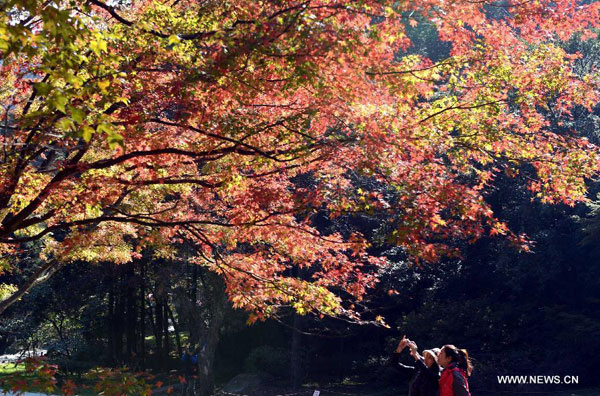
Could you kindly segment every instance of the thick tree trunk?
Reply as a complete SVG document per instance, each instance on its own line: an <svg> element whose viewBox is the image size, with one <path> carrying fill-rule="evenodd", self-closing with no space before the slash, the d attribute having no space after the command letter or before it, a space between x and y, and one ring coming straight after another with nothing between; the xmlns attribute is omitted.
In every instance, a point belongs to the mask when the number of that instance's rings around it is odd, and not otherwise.
<svg viewBox="0 0 600 396"><path fill-rule="evenodd" d="M338 359L339 364L338 365L338 371L339 379L342 380L344 379L346 373L345 372L344 368L343 359L339 358L341 359ZM339 356L342 357L344 356L344 337L340 338L339 351Z"/></svg>
<svg viewBox="0 0 600 396"><path fill-rule="evenodd" d="M168 315L169 318L173 327L175 335L175 339L178 355L178 356L182 356L183 352L180 335L180 330L179 325L175 319L173 312L173 311L169 305L170 304L166 304L166 308Z"/></svg>
<svg viewBox="0 0 600 396"><path fill-rule="evenodd" d="M126 329L125 333L126 337L126 348L127 354L126 358L129 362L137 353L137 336L136 332L137 318L137 309L135 293L136 287L136 281L134 267L134 262L127 264L125 273L126 291Z"/></svg>
<svg viewBox="0 0 600 396"><path fill-rule="evenodd" d="M210 283L209 319L207 325L199 315L196 324L201 331L201 335L198 354L198 372L195 387L197 396L209 396L213 395L214 387L214 363L216 351L219 341L222 327L228 307L227 297L222 279L215 274L209 273L206 277ZM198 309L197 305L194 300L194 306Z"/></svg>
<svg viewBox="0 0 600 396"><path fill-rule="evenodd" d="M294 312L293 314L292 331L290 354L290 380L292 387L299 388L302 381L302 358L302 333L301 335L302 327L304 322L303 317ZM295 267L294 270L296 276L303 277L304 273L299 267Z"/></svg>
<svg viewBox="0 0 600 396"><path fill-rule="evenodd" d="M122 278L123 277L119 276L117 282L117 287L118 293L116 293L117 298L116 301L115 314L115 318L113 322L113 326L115 330L115 347L116 357L119 363L123 363L123 341L125 308L124 295L123 291L121 287L122 283Z"/></svg>
<svg viewBox="0 0 600 396"><path fill-rule="evenodd" d="M187 323L189 334L189 339L192 343L196 343L200 338L196 322L198 318L197 314L199 310L198 307L198 267L194 264L193 269L192 278L189 293L189 300L185 300L183 312L187 317Z"/></svg>
<svg viewBox="0 0 600 396"><path fill-rule="evenodd" d="M145 369L146 352L145 345L145 334L146 336L145 319L146 314L145 305L145 264L142 260L140 267L140 283L139 281L140 289L139 301L140 303L140 355L142 365Z"/></svg>
<svg viewBox="0 0 600 396"><path fill-rule="evenodd" d="M115 299L114 274L111 273L109 280L108 309L107 324L108 336L108 340L109 360L114 363L116 361L115 346L115 327L113 326L115 317ZM113 270L109 266L109 270Z"/></svg>
<svg viewBox="0 0 600 396"><path fill-rule="evenodd" d="M169 332L168 307L167 309L168 300L166 296L163 300L162 305L163 333L163 353L162 358L165 363L168 359L170 351L170 341Z"/></svg>
<svg viewBox="0 0 600 396"><path fill-rule="evenodd" d="M154 328L156 347L156 356L162 357L163 349L163 318L162 313L163 313L161 301L157 298L155 301L155 305L154 309L155 313L155 324Z"/></svg>
<svg viewBox="0 0 600 396"><path fill-rule="evenodd" d="M293 325L290 356L291 360L290 365L291 370L290 377L291 385L295 388L300 388L302 381L302 355L301 351L302 343L302 334L300 333L303 321L301 316L297 314L294 314L293 319Z"/></svg>

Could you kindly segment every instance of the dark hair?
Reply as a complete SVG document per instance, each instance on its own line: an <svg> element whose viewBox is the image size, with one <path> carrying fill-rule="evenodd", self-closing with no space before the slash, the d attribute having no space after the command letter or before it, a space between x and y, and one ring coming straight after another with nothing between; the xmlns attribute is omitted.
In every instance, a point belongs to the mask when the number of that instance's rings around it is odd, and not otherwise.
<svg viewBox="0 0 600 396"><path fill-rule="evenodd" d="M459 349L453 345L449 344L442 347L442 351L444 351L446 355L450 357L452 362L456 362L458 367L464 370L467 374L467 376L470 376L473 369L473 366L466 349Z"/></svg>

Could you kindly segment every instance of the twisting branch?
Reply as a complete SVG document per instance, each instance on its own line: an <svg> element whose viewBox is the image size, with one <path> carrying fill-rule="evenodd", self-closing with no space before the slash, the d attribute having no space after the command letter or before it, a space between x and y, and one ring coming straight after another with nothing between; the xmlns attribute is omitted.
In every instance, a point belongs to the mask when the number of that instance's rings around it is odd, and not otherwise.
<svg viewBox="0 0 600 396"><path fill-rule="evenodd" d="M98 0L89 0L90 3L99 7L107 11L116 21L129 27L133 27L134 23L133 21L128 20L120 15L114 7ZM218 33L220 31L214 30L213 31L199 32L183 34L179 34L178 36L180 40L189 40L206 39ZM223 30L228 31L233 31L237 26L246 24L246 25L255 23L254 21L248 20L237 20L229 27ZM143 29L144 32L162 38L168 38L171 34L164 33L151 29Z"/></svg>
<svg viewBox="0 0 600 396"><path fill-rule="evenodd" d="M33 287L38 284L47 280L63 266L63 264L53 260L45 263L39 268L20 286L16 292L15 292L6 299L0 302L0 315L13 304L21 298Z"/></svg>

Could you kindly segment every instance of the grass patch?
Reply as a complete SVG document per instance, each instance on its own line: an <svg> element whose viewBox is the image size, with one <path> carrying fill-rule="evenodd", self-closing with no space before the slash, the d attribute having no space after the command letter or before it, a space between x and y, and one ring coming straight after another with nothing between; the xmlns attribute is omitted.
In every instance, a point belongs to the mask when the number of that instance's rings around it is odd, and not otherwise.
<svg viewBox="0 0 600 396"><path fill-rule="evenodd" d="M0 366L0 376L8 375L12 374L25 372L25 364L23 363L16 364L12 363L1 363Z"/></svg>
<svg viewBox="0 0 600 396"><path fill-rule="evenodd" d="M189 338L189 334L186 332L182 332L179 334L180 338L181 344L184 345L188 342ZM145 335L144 340L152 345L154 345L156 341L155 335ZM176 345L176 336L174 332L170 332L169 335L169 341L172 345Z"/></svg>

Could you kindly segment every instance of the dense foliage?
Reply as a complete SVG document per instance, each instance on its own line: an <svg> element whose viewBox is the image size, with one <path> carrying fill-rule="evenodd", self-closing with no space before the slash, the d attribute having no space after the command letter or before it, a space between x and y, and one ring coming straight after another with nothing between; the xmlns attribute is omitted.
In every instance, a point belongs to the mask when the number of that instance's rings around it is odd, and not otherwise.
<svg viewBox="0 0 600 396"><path fill-rule="evenodd" d="M553 114L567 116L577 104L588 108L596 102L597 80L593 73L577 73L572 69L580 54L567 52L556 43L578 33L587 40L598 17L598 3L579 5L571 0L488 4L502 12L488 11L486 2L333 2L196 2L109 4L94 0L59 3L7 0L0 28L2 59L2 101L4 113L0 241L7 269L20 265L10 258L23 242L38 241L47 262L98 261L126 262L140 256L136 250L152 246L165 257L175 254L170 244L189 239L198 253L192 259L224 277L233 305L255 311L255 319L271 315L275 306L292 305L300 312L314 311L327 315L355 317L354 310L340 303L345 295L360 300L386 263L367 254L368 243L362 235L321 235L310 222L310 212L324 207L333 215L373 207L397 214L393 232L395 242L412 258L429 261L454 252L444 239L474 240L487 233L508 235L525 248L525 242L497 219L481 194L499 172L515 173L517 165L530 164L534 172L528 186L542 201L574 203L585 198L585 179L597 171L597 148L572 132L558 133L551 128ZM406 27L431 22L452 46L449 56L437 62L411 52ZM354 189L348 177L354 171L392 187L395 201ZM319 266L312 279L304 280L288 275L294 267ZM312 181L304 185L295 181L302 174Z"/></svg>

